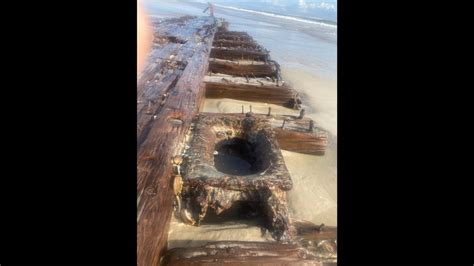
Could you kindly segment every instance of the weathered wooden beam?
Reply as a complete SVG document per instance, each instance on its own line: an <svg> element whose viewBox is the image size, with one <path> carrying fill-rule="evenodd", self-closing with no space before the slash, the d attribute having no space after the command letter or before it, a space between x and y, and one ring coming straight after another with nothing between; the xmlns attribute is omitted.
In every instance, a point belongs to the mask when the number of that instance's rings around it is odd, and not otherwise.
<svg viewBox="0 0 474 266"><path fill-rule="evenodd" d="M247 83L247 79L242 77L233 77L226 75L214 75L210 76L206 76L204 80L206 84L206 98L226 98L275 104L291 108L297 109L301 101L296 91L286 85L279 85L278 87L276 83L263 78L249 78Z"/></svg>
<svg viewBox="0 0 474 266"><path fill-rule="evenodd" d="M209 61L209 71L216 73L220 73L237 76L263 77L267 77L276 78L276 74L277 68L275 64L271 61L267 63L259 61L233 61L221 59L211 58Z"/></svg>
<svg viewBox="0 0 474 266"><path fill-rule="evenodd" d="M195 17L183 17L181 18L164 20L162 23L154 23L155 40L160 38L160 36L164 36L165 40L154 46L149 56L147 65L139 77L137 87L137 147L139 147L146 137L155 116L163 106L164 102L169 95L169 90L173 88L188 62L187 61L194 53L197 46L205 36L206 31L198 30L202 25L202 20ZM174 42L172 38L187 39L185 43Z"/></svg>
<svg viewBox="0 0 474 266"><path fill-rule="evenodd" d="M170 183L172 172L171 158L181 151L180 143L182 143L189 128L192 118L196 114L202 98L202 79L207 71L209 53L215 30L215 19L210 17L202 17L192 22L195 28L189 38L194 38L194 33L205 38L198 39L193 53L175 86L170 89L162 107L155 113L156 117L150 126L149 132L137 152L137 264L146 266L159 264L160 256L166 247L168 230L172 211L173 193Z"/></svg>
<svg viewBox="0 0 474 266"><path fill-rule="evenodd" d="M252 37L248 36L220 36L222 37L216 38L214 39L219 41L224 40L228 40L237 41L246 42L250 42L254 41Z"/></svg>
<svg viewBox="0 0 474 266"><path fill-rule="evenodd" d="M308 154L319 155L324 155L327 145L327 139L326 135L319 135L314 133L308 132L302 132L279 128L274 128L275 133L281 148L281 149L295 152Z"/></svg>
<svg viewBox="0 0 474 266"><path fill-rule="evenodd" d="M240 48L225 48L213 47L210 57L215 58L232 60L233 59L243 59L259 61L265 61L269 60L269 53L266 51L250 49Z"/></svg>
<svg viewBox="0 0 474 266"><path fill-rule="evenodd" d="M319 127L314 125L314 121L312 119L306 118L299 119L298 116L284 115L272 116L272 126L274 130L281 149L300 153L316 155L324 155L328 144L328 132Z"/></svg>
<svg viewBox="0 0 474 266"><path fill-rule="evenodd" d="M251 37L247 32L239 31L217 31L215 35L216 38L225 37Z"/></svg>
<svg viewBox="0 0 474 266"><path fill-rule="evenodd" d="M216 242L211 242L201 247L181 248L175 248L168 251L164 257L163 264L168 265L246 265L252 266L271 265L324 265L317 258L305 249L293 244L284 244L273 242L255 242L233 241L220 241Z"/></svg>
<svg viewBox="0 0 474 266"><path fill-rule="evenodd" d="M243 48L258 49L260 46L254 41L237 41L224 39L220 39L218 40L214 40L213 45L215 47L238 47Z"/></svg>
<svg viewBox="0 0 474 266"><path fill-rule="evenodd" d="M292 223L296 231L296 236L295 240L303 247L312 253L318 259L326 264L333 263L337 263L337 227L331 226L327 226L323 224L317 225L311 222L302 220L293 220Z"/></svg>

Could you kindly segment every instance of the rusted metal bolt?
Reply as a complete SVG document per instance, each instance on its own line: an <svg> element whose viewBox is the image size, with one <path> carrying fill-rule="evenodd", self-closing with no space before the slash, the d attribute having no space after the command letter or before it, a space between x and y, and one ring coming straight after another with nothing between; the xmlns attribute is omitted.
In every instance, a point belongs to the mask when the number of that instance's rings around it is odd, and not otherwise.
<svg viewBox="0 0 474 266"><path fill-rule="evenodd" d="M244 106L242 104L242 114L244 114Z"/></svg>
<svg viewBox="0 0 474 266"><path fill-rule="evenodd" d="M314 128L314 121L312 120L310 120L309 125L309 131L312 132L313 132Z"/></svg>
<svg viewBox="0 0 474 266"><path fill-rule="evenodd" d="M268 114L266 115L270 116L271 114L271 107L268 107Z"/></svg>
<svg viewBox="0 0 474 266"><path fill-rule="evenodd" d="M284 118L283 123L281 128L283 129L285 125L286 119L285 120Z"/></svg>

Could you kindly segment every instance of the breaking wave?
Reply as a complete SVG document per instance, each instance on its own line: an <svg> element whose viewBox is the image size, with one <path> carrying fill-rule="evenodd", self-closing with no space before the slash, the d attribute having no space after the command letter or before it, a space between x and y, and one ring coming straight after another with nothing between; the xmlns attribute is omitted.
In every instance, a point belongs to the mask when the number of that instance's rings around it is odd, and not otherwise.
<svg viewBox="0 0 474 266"><path fill-rule="evenodd" d="M213 4L216 6L228 9L240 11L257 14L267 16L273 17L290 20L306 23L318 25L336 29L337 28L337 24L328 23L324 22L305 19L296 17L281 15L261 11L257 11L248 9L239 8L217 4Z"/></svg>

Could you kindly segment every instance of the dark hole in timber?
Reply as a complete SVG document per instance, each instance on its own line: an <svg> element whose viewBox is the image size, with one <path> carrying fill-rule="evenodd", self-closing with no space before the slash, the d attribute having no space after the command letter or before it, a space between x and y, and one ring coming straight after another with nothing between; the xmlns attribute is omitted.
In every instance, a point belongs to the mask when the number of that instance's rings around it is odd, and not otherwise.
<svg viewBox="0 0 474 266"><path fill-rule="evenodd" d="M232 139L224 140L216 144L215 150L218 152L214 156L214 165L218 171L228 174L235 175L248 175L258 173L261 169L260 165L256 163L258 154L256 154L255 149L256 147L249 142L243 139L237 138Z"/></svg>
<svg viewBox="0 0 474 266"><path fill-rule="evenodd" d="M264 215L263 217L260 203L256 202L237 201L228 209L217 215L213 209L209 208L205 217L200 224L219 224L223 223L236 221L240 220L246 221L246 223L258 225L264 225Z"/></svg>

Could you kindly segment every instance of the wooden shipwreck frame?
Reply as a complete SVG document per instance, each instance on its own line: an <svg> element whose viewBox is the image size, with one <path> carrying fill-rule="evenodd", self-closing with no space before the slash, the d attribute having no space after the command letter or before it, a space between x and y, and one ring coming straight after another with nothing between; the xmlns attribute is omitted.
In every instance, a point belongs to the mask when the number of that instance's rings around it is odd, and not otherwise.
<svg viewBox="0 0 474 266"><path fill-rule="evenodd" d="M260 46L248 33L229 31L227 22L210 17L185 17L154 22L154 45L146 67L138 78L137 91L137 221L138 265L196 265L221 264L232 265L243 263L254 265L319 265L336 261L336 228L293 220L288 215L286 192L292 188L292 182L281 153L280 149L323 156L327 143L327 133L304 115L299 94L282 80L279 64L271 59L269 51ZM265 216L265 226L277 241L269 243L232 241L210 243L198 248L178 248L167 251L167 236L170 220L173 210L183 222L198 226L211 210L218 215L239 202L246 202L258 206ZM299 116L272 114L270 107L267 114L246 113L218 114L201 112L204 98L226 98L275 104L301 111ZM221 168L219 164L230 151L247 158L244 172Z"/></svg>

